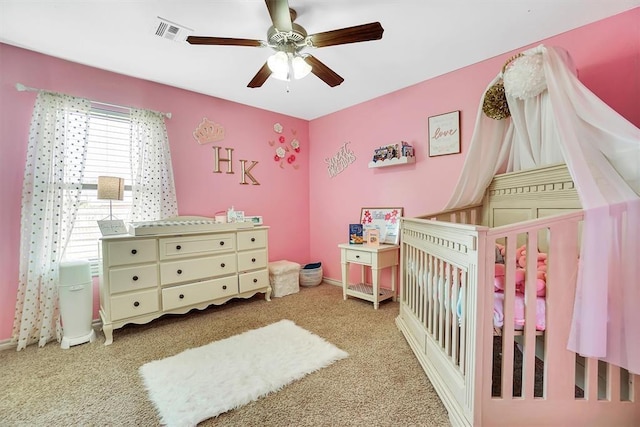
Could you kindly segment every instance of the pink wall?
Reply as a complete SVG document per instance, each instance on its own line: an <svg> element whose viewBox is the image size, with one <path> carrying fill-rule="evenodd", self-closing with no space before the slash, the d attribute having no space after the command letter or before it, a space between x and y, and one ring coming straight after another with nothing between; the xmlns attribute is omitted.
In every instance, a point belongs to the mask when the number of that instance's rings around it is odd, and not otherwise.
<svg viewBox="0 0 640 427"><path fill-rule="evenodd" d="M347 240L347 224L358 221L361 206L404 207L406 217L436 212L445 205L457 181L474 127L481 95L507 59L516 52L538 45L538 43L505 54L321 118L310 122L310 138L312 142L310 174L311 257L323 263L323 273L328 278L341 280L339 245ZM640 125L640 31L640 8L633 10L542 41L545 45L563 47L572 55L583 83L604 101L635 125ZM427 117L460 109L462 154L428 158L427 153ZM369 169L367 165L375 147L405 140L415 147L417 158L416 164ZM334 156L345 141L356 156L357 160L332 179L323 160ZM352 275L358 274L357 269L352 269Z"/></svg>
<svg viewBox="0 0 640 427"><path fill-rule="evenodd" d="M0 233L4 242L0 247L0 341L10 336L17 287L21 191L28 127L35 94L16 92L15 82L106 102L172 112L174 117L167 121L174 168L180 213L208 215L232 205L254 215L262 215L270 228L270 259L288 259L303 263L322 260L325 277L340 280L340 259L337 244L346 241L348 223L357 221L362 206L403 206L406 217L436 211L443 206L456 182L471 136L482 92L512 52L488 60L336 113L308 122L165 86L87 67L0 44L0 201ZM546 40L544 44L564 47L571 53L579 69L582 82L633 124L640 125L640 87L639 8ZM426 155L427 116L461 110L462 154L431 158ZM221 146L234 148L235 175L213 174L213 157L210 145L198 146L190 135L204 116L226 126L227 136ZM279 121L287 130L295 130L304 150L298 157L300 170L280 169L273 159L273 148L267 142L274 137L272 124ZM374 148L402 139L415 146L418 161L412 165L368 170L367 164ZM330 179L325 162L346 142L358 159L343 172ZM239 159L260 161L254 172L261 186L240 186Z"/></svg>
<svg viewBox="0 0 640 427"><path fill-rule="evenodd" d="M10 337L13 320L19 268L19 244L21 193L30 118L36 96L36 92L18 92L14 85L19 82L32 87L42 88L109 103L145 108L172 113L172 118L166 121L171 150L180 215L211 215L232 205L248 215L262 215L269 230L269 255L271 260L288 259L301 263L310 263L307 237L309 228L309 154L308 121L297 119L167 86L120 75L57 59L0 43L0 201L0 233L3 242L0 246L0 341ZM288 142L294 130L302 148L295 161L296 169L287 164L283 169L274 161L275 149L268 142L277 138L272 125L277 122L281 123ZM218 144L198 145L191 134L204 117L223 125L226 131L226 138ZM214 173L213 145L233 148L233 174ZM261 185L241 185L240 159L260 162L250 171ZM227 171L224 162L220 170ZM97 302L98 292L93 293Z"/></svg>

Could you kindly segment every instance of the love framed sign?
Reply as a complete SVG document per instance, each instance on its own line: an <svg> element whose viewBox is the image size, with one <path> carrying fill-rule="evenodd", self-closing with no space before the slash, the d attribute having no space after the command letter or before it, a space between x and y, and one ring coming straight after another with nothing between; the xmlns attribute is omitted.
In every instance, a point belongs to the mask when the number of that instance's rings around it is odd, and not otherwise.
<svg viewBox="0 0 640 427"><path fill-rule="evenodd" d="M428 149L429 157L460 153L460 131L459 127L460 111L454 111L449 113L428 117L428 129L429 135L428 139L429 145Z"/></svg>

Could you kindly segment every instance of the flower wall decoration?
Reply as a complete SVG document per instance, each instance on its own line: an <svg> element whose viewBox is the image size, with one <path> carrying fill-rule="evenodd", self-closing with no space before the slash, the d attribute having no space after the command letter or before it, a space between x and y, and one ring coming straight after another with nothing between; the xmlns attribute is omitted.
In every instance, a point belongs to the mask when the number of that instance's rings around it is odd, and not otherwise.
<svg viewBox="0 0 640 427"><path fill-rule="evenodd" d="M296 164L296 155L293 153L300 153L301 149L300 144L296 137L296 131L292 129L291 133L293 136L291 140L287 143L287 138L282 134L284 129L280 123L275 123L273 126L274 133L279 134L274 140L269 140L268 142L270 146L275 147L274 161L279 163L280 168L285 169L285 163L291 165L295 170L299 169L299 164Z"/></svg>

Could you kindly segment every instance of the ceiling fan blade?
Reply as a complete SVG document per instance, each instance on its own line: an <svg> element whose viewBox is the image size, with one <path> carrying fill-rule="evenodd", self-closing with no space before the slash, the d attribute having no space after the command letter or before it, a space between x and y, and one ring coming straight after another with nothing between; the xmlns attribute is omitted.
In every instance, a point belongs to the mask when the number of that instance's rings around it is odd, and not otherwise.
<svg viewBox="0 0 640 427"><path fill-rule="evenodd" d="M188 36L186 40L189 44L206 45L225 45L242 46L259 47L264 46L264 43L258 40L249 39L227 38L218 37L196 36Z"/></svg>
<svg viewBox="0 0 640 427"><path fill-rule="evenodd" d="M288 0L265 0L273 25L278 31L283 32L288 32L292 31L292 20L288 4Z"/></svg>
<svg viewBox="0 0 640 427"><path fill-rule="evenodd" d="M261 87L272 73L266 62L265 63L249 83L246 87L253 88Z"/></svg>
<svg viewBox="0 0 640 427"><path fill-rule="evenodd" d="M314 74L330 86L333 87L340 85L344 80L344 79L327 66L312 55L307 55L304 59L312 68L311 72Z"/></svg>
<svg viewBox="0 0 640 427"><path fill-rule="evenodd" d="M322 47L345 44L382 39L384 30L379 22L365 24L319 33L308 36L308 38L314 47Z"/></svg>

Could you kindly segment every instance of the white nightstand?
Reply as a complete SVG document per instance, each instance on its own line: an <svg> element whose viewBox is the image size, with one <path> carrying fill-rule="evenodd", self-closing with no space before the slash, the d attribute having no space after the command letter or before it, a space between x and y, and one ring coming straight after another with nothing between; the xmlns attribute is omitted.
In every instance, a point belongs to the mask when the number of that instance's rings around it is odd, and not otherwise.
<svg viewBox="0 0 640 427"><path fill-rule="evenodd" d="M391 298L396 301L396 290L397 270L399 263L399 245L392 245L384 244L377 246L359 245L346 243L337 245L341 250L343 298L346 300L348 295L373 302L375 310L379 308L379 302ZM357 264L361 266L361 283L349 285L349 268L350 264ZM391 289L380 287L380 275L381 269L391 267ZM366 284L366 267L370 267L372 278L372 284Z"/></svg>

